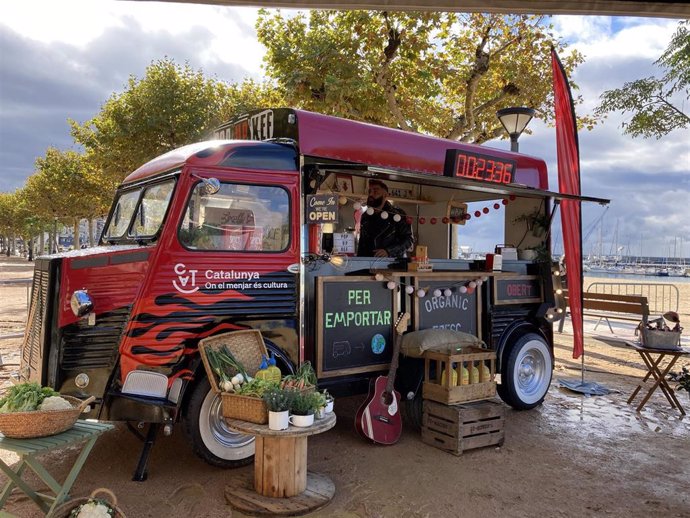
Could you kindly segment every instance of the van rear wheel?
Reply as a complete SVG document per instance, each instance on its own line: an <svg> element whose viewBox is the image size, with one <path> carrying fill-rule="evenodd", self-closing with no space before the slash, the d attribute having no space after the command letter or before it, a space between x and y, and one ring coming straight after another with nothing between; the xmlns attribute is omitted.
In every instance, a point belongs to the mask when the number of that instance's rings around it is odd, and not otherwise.
<svg viewBox="0 0 690 518"><path fill-rule="evenodd" d="M255 448L253 436L243 434L235 432L228 428L222 416L221 407L221 397L212 391L208 379L203 378L194 388L188 404L186 413L184 417L184 429L191 441L194 453L206 462L212 465L223 468L234 468L247 465L252 462Z"/></svg>
<svg viewBox="0 0 690 518"><path fill-rule="evenodd" d="M498 387L499 396L509 405L518 410L532 409L542 403L548 391L552 377L553 365L552 353L543 337L535 333L527 333L516 340L512 346L504 352L501 371L501 383Z"/></svg>

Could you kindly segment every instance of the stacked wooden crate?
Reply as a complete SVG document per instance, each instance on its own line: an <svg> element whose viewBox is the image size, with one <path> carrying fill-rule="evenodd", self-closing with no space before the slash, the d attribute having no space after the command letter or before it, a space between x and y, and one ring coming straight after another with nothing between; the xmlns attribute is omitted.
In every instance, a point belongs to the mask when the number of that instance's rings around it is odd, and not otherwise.
<svg viewBox="0 0 690 518"><path fill-rule="evenodd" d="M493 445L502 445L504 440L505 407L501 403L494 400L496 392L495 370L496 358L495 352L475 347L464 347L452 353L429 351L424 352L425 364L425 377L423 387L424 406L423 411L422 438L423 442L460 456L466 450ZM464 368L468 374L467 378L463 379ZM457 376L453 375L453 370L457 371Z"/></svg>

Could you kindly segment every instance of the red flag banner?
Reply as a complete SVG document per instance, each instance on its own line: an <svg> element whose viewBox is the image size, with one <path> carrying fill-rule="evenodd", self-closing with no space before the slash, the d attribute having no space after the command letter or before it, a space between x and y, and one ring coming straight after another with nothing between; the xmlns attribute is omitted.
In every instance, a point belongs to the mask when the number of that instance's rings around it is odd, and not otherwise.
<svg viewBox="0 0 690 518"><path fill-rule="evenodd" d="M551 49L553 78L559 188L560 193L581 196L578 133L571 91L565 71L554 49ZM563 199L561 203L561 221L562 225L570 311L574 337L573 350L573 358L579 358L584 352L583 337L582 297L583 290L582 265L581 202L577 200Z"/></svg>

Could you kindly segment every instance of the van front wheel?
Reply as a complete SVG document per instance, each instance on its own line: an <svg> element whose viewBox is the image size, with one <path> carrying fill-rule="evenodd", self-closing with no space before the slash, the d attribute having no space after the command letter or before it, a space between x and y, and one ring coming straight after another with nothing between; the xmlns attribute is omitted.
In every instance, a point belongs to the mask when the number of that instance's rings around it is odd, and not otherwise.
<svg viewBox="0 0 690 518"><path fill-rule="evenodd" d="M184 419L184 428L187 435L191 440L194 453L206 462L217 467L228 468L234 468L247 465L252 462L255 448L253 436L243 434L235 432L228 428L222 416L221 407L221 397L212 391L208 379L204 378L195 386L189 401Z"/></svg>

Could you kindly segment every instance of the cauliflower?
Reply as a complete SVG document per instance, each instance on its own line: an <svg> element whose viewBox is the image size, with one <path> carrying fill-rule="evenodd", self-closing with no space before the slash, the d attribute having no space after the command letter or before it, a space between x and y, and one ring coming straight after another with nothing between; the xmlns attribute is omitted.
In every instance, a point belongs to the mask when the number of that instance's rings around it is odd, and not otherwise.
<svg viewBox="0 0 690 518"><path fill-rule="evenodd" d="M59 396L51 396L46 398L45 398L38 408L38 410L44 411L47 410L58 410L71 409L73 408L70 402Z"/></svg>
<svg viewBox="0 0 690 518"><path fill-rule="evenodd" d="M113 518L112 509L103 502L94 500L89 500L88 502L76 508L71 514L75 518Z"/></svg>

